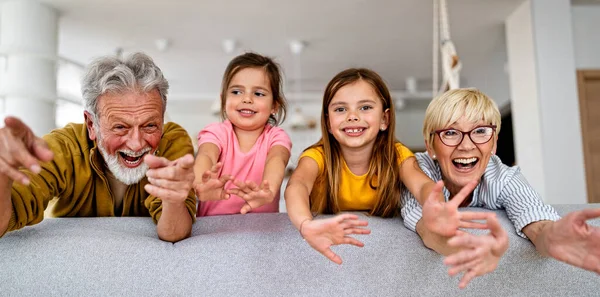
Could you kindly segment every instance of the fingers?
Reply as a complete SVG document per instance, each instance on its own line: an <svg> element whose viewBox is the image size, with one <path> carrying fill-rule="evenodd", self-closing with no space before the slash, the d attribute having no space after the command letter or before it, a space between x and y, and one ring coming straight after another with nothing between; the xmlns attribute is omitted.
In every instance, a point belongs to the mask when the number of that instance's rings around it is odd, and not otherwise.
<svg viewBox="0 0 600 297"><path fill-rule="evenodd" d="M202 179L202 183L206 183L210 180L212 173L210 170L208 170L204 172L201 177Z"/></svg>
<svg viewBox="0 0 600 297"><path fill-rule="evenodd" d="M475 271L469 270L464 274L459 283L459 288L463 289L467 286L469 282L477 276Z"/></svg>
<svg viewBox="0 0 600 297"><path fill-rule="evenodd" d="M7 116L4 121L6 127L10 128L11 132L14 136L21 137L22 137L31 132L31 129L24 123L19 119L15 117L9 116Z"/></svg>
<svg viewBox="0 0 600 297"><path fill-rule="evenodd" d="M467 248L446 257L443 261L445 265L458 267L458 266L475 260L482 255L475 249L469 248ZM460 268L456 273L461 272Z"/></svg>
<svg viewBox="0 0 600 297"><path fill-rule="evenodd" d="M467 262L462 263L455 265L449 269L448 268L448 273L450 276L454 276L462 272L466 272L474 270L476 270L478 265L482 262L482 258L475 258Z"/></svg>
<svg viewBox="0 0 600 297"><path fill-rule="evenodd" d="M159 157L149 153L144 156L144 161L151 169L160 168L166 167L170 165L172 162L167 159L163 157Z"/></svg>
<svg viewBox="0 0 600 297"><path fill-rule="evenodd" d="M358 220L358 215L352 214L340 214L342 215L337 215L334 219L336 222L341 223L346 220Z"/></svg>
<svg viewBox="0 0 600 297"><path fill-rule="evenodd" d="M342 260L340 256L336 254L328 247L323 251L321 252L323 255L333 262L339 265L343 264L342 263Z"/></svg>
<svg viewBox="0 0 600 297"><path fill-rule="evenodd" d="M487 223L474 222L474 220L487 220L491 217L496 215L490 212L482 212L462 211L458 213L459 219L459 228L480 229L488 229Z"/></svg>
<svg viewBox="0 0 600 297"><path fill-rule="evenodd" d="M180 159L175 160L175 164L179 167L183 169L192 169L194 164L194 157L190 154L186 154L185 156L178 158Z"/></svg>
<svg viewBox="0 0 600 297"><path fill-rule="evenodd" d="M461 189L458 194L457 194L447 203L450 205L456 208L458 208L461 204L469 195L475 188L479 182L476 180L470 182Z"/></svg>
<svg viewBox="0 0 600 297"><path fill-rule="evenodd" d="M159 187L168 189L177 190L181 189L183 190L187 189L189 191L191 188L188 182L184 181L176 181L165 179L159 179L148 177L148 181L152 184Z"/></svg>
<svg viewBox="0 0 600 297"><path fill-rule="evenodd" d="M480 242L480 237L477 236L466 232L464 232L459 236L455 236L451 238L447 242L449 246L454 247L470 247L468 248L476 247Z"/></svg>
<svg viewBox="0 0 600 297"><path fill-rule="evenodd" d="M249 203L245 203L242 207L240 211L241 214L245 214L250 212L251 210L252 212L252 208Z"/></svg>
<svg viewBox="0 0 600 297"><path fill-rule="evenodd" d="M39 138L36 137L33 144L32 149L32 151L35 157L36 157L40 160L46 162L52 160L53 156L53 153L50 149L47 144L43 139Z"/></svg>
<svg viewBox="0 0 600 297"><path fill-rule="evenodd" d="M270 190L270 189L269 185L270 187L268 180L264 180L262 183L261 189L266 191Z"/></svg>
<svg viewBox="0 0 600 297"><path fill-rule="evenodd" d="M591 209L586 209L579 211L574 212L576 216L577 219L585 221L591 219L595 218L600 217L600 208L589 208Z"/></svg>
<svg viewBox="0 0 600 297"><path fill-rule="evenodd" d="M488 229L488 225L485 223L474 222L468 221L460 221L459 224L459 228L474 229Z"/></svg>
<svg viewBox="0 0 600 297"><path fill-rule="evenodd" d="M506 235L506 233L502 227L494 214L487 219L487 224L491 232L491 233L494 237L498 237L504 235Z"/></svg>
<svg viewBox="0 0 600 297"><path fill-rule="evenodd" d="M364 243L354 238L347 236L346 235L342 241L343 244L349 244L354 245L358 247L364 247Z"/></svg>
<svg viewBox="0 0 600 297"><path fill-rule="evenodd" d="M368 226L368 222L363 220L354 219L352 220L345 220L341 222L339 222L342 227L342 228L357 227L364 226Z"/></svg>
<svg viewBox="0 0 600 297"><path fill-rule="evenodd" d="M233 177L230 175L224 175L219 178L220 183L224 186L227 182L233 180Z"/></svg>
<svg viewBox="0 0 600 297"><path fill-rule="evenodd" d="M462 211L460 212L459 213L459 218L462 220L468 221L477 220L486 220L491 217L496 215L492 212L487 212L467 211Z"/></svg>
<svg viewBox="0 0 600 297"><path fill-rule="evenodd" d="M219 174L218 173L221 169L223 164L221 163L223 162L217 162L216 164L211 167L210 171L215 174Z"/></svg>
<svg viewBox="0 0 600 297"><path fill-rule="evenodd" d="M427 199L427 201L432 200L432 202L437 200L440 195L442 195L442 192L444 185L443 181L439 180L441 181L436 182L434 187L432 189Z"/></svg>
<svg viewBox="0 0 600 297"><path fill-rule="evenodd" d="M152 184L147 184L143 187L149 194L162 199L163 201L168 200L182 202L184 202L187 197L187 192L183 191L177 191L170 189L159 187Z"/></svg>
<svg viewBox="0 0 600 297"><path fill-rule="evenodd" d="M371 232L371 230L370 229L360 228L345 228L344 231L345 235L357 234L362 235L370 234Z"/></svg>
<svg viewBox="0 0 600 297"><path fill-rule="evenodd" d="M4 160L0 158L0 174L2 174L6 176L10 179L14 181L20 182L20 183L25 185L29 185L30 181L28 177L23 173L9 165Z"/></svg>

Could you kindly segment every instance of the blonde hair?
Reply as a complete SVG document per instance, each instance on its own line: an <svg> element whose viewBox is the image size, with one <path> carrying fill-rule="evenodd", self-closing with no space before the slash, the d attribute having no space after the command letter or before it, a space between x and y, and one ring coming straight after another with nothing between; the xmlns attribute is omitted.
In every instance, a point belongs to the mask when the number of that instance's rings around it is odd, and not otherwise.
<svg viewBox="0 0 600 297"><path fill-rule="evenodd" d="M434 131L447 128L454 123L464 115L470 122L477 122L482 120L487 124L496 125L496 138L500 131L501 121L500 113L496 104L492 99L477 89L473 88L464 88L458 89L450 90L433 99L426 110L423 128L423 134L425 141L429 146L433 145Z"/></svg>
<svg viewBox="0 0 600 297"><path fill-rule="evenodd" d="M308 149L321 147L324 155L324 171L319 175L310 195L311 212L331 214L340 212L338 197L343 158L341 152L340 144L328 130L328 107L335 94L343 87L361 81L369 83L383 104L383 111L389 110L389 121L387 129L378 133L371 155L367 177L370 187L377 191L377 202L369 214L384 217L392 217L397 215L400 207L400 196L402 185L400 179L398 161L400 157L394 144L398 142L395 138L395 111L390 93L382 78L372 70L361 68L352 68L343 71L336 75L328 84L325 91L322 104L321 124L322 138Z"/></svg>

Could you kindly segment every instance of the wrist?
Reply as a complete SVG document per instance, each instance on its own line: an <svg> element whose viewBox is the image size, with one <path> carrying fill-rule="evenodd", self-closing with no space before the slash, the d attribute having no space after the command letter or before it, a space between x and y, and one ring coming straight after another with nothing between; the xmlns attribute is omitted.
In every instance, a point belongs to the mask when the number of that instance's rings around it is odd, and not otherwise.
<svg viewBox="0 0 600 297"><path fill-rule="evenodd" d="M307 218L303 219L299 225L299 232L302 238L304 238L303 231L304 224L309 221L313 221L312 220L311 218Z"/></svg>

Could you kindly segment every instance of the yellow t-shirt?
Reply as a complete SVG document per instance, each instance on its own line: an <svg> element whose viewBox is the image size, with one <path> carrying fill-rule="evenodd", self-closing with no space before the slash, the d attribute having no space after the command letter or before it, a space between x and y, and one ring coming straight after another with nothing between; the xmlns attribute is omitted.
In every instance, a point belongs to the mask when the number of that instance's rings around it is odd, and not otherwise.
<svg viewBox="0 0 600 297"><path fill-rule="evenodd" d="M359 176L352 173L345 162L342 157L342 169L340 181L338 200L339 206L341 211L369 211L375 207L377 195L376 190L371 188L367 179L368 173ZM322 174L324 170L324 156L322 147L307 149L299 158L309 157L317 162L319 169L319 174ZM409 157L415 156L411 151L400 143L396 143L396 147L398 154L398 164L400 164Z"/></svg>

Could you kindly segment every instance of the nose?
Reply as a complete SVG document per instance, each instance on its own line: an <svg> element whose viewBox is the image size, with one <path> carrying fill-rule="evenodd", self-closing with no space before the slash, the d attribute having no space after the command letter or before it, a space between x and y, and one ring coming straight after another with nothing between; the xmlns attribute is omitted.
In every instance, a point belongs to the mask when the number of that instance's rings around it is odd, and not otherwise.
<svg viewBox="0 0 600 297"><path fill-rule="evenodd" d="M354 112L349 112L347 117L347 121L351 122L355 121L358 121L359 119L356 113Z"/></svg>
<svg viewBox="0 0 600 297"><path fill-rule="evenodd" d="M242 101L243 103L252 104L252 94L248 93L246 94L245 94Z"/></svg>
<svg viewBox="0 0 600 297"><path fill-rule="evenodd" d="M129 149L135 152L137 152L143 149L144 147L144 143L143 134L140 130L139 128L136 128L131 130L128 136L128 139L126 143L128 148Z"/></svg>
<svg viewBox="0 0 600 297"><path fill-rule="evenodd" d="M461 142L458 146L458 149L463 150L471 150L476 148L476 146L471 139L469 134L463 134L463 138Z"/></svg>

